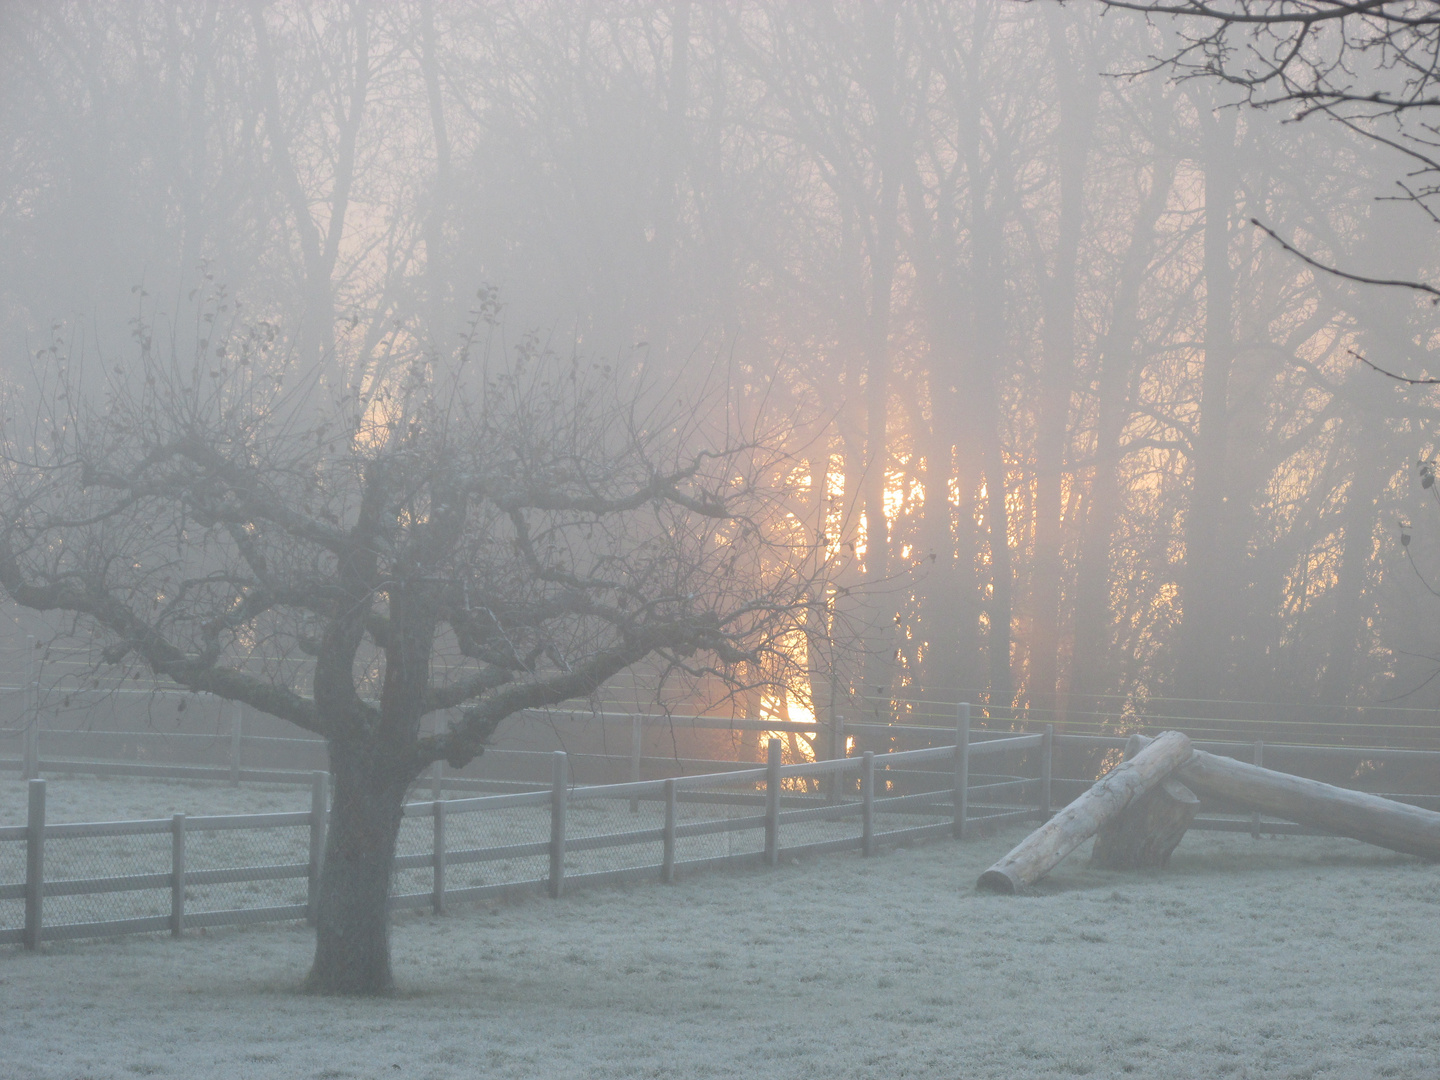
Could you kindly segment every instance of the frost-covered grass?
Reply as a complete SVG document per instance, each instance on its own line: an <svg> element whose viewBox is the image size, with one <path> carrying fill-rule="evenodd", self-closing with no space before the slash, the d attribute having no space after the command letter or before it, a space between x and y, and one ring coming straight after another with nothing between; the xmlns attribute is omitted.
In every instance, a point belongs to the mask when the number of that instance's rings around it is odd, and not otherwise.
<svg viewBox="0 0 1440 1080"><path fill-rule="evenodd" d="M400 995L387 1001L318 1000L296 993L311 949L311 933L293 924L221 931L176 942L159 936L54 944L39 955L0 950L0 1055L7 1077L71 1080L82 1077L805 1077L1431 1077L1440 1075L1440 868L1349 841L1190 834L1163 874L1111 874L1087 869L1082 848L1029 898L974 894L974 878L1025 833L1023 827L963 845L942 841L866 859L839 853L768 871L699 874L670 887L650 884L578 891L560 900L462 908L444 918L401 916L393 936ZM176 784L175 808L197 813L196 788ZM266 796L214 787L215 803ZM126 797L158 809L164 798L134 790Z"/></svg>
<svg viewBox="0 0 1440 1080"><path fill-rule="evenodd" d="M212 782L124 777L103 778L64 775L47 778L46 809L49 822L120 820L164 818L174 813L203 814L236 814L309 810L311 797L308 786L246 784L235 787ZM27 785L10 773L0 779L0 825L24 824L27 811Z"/></svg>

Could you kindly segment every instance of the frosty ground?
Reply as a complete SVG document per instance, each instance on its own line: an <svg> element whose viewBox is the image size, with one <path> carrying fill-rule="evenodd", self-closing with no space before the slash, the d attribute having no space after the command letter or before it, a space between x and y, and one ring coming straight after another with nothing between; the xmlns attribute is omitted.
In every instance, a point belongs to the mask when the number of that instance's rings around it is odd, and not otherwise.
<svg viewBox="0 0 1440 1080"><path fill-rule="evenodd" d="M401 916L393 932L399 995L384 1001L319 1000L296 992L310 956L311 934L301 926L263 926L171 940L160 936L50 944L40 955L0 951L0 1059L15 1078L477 1077L1424 1077L1440 1075L1440 931L1440 868L1349 841L1190 834L1163 874L1125 875L1088 870L1081 849L1025 899L976 895L977 874L1024 834L1016 829L965 844L935 842L866 859L843 853L761 871L703 873L679 882L578 891L562 899L458 909L447 917ZM49 820L304 808L308 792L158 783L73 781L52 785ZM19 784L0 782L0 822L24 820Z"/></svg>

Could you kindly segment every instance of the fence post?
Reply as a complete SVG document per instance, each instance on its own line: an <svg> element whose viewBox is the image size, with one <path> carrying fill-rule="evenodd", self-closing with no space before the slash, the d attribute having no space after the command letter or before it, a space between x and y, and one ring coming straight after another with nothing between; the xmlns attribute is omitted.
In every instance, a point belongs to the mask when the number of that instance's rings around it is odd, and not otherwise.
<svg viewBox="0 0 1440 1080"><path fill-rule="evenodd" d="M1040 799L1040 819L1042 823L1048 821L1051 815L1051 792L1053 768L1053 752L1055 733L1054 723L1045 724L1041 750Z"/></svg>
<svg viewBox="0 0 1440 1080"><path fill-rule="evenodd" d="M766 774L765 817L765 837L764 860L766 865L773 866L777 864L779 848L778 840L781 780L780 773L782 754L780 739L771 738L768 742Z"/></svg>
<svg viewBox="0 0 1440 1080"><path fill-rule="evenodd" d="M865 751L862 755L861 780L862 820L862 854L867 857L875 854L874 820L875 755L873 751Z"/></svg>
<svg viewBox="0 0 1440 1080"><path fill-rule="evenodd" d="M238 786L240 778L242 727L243 719L243 707L239 702L235 702L233 709L229 758L231 786Z"/></svg>
<svg viewBox="0 0 1440 1080"><path fill-rule="evenodd" d="M673 882L675 869L677 787L675 778L667 778L664 783L664 818L662 868L661 877L663 882L668 883Z"/></svg>
<svg viewBox="0 0 1440 1080"><path fill-rule="evenodd" d="M39 949L43 919L42 913L44 874L44 844L46 783L44 779L33 778L28 781L28 809L27 816L25 902L23 944L27 950Z"/></svg>
<svg viewBox="0 0 1440 1080"><path fill-rule="evenodd" d="M971 716L969 703L959 703L957 713L956 746L952 802L953 808L953 837L958 840L965 838L968 807L968 782Z"/></svg>
<svg viewBox="0 0 1440 1080"><path fill-rule="evenodd" d="M641 761L643 737L642 718L638 712L631 716L631 746L630 779L631 783L638 783L641 778ZM639 812L639 800L637 796L632 796L630 800L630 812L634 814Z"/></svg>
<svg viewBox="0 0 1440 1080"><path fill-rule="evenodd" d="M320 879L323 865L327 826L329 774L324 771L314 771L312 775L312 794L309 830L309 868L307 898L307 922L314 926L317 916Z"/></svg>
<svg viewBox="0 0 1440 1080"><path fill-rule="evenodd" d="M1258 740L1254 742L1253 755L1253 764L1257 766L1263 766L1264 746L1263 740ZM1252 814L1251 821L1251 831L1252 839L1258 840L1260 836L1261 815L1257 812Z"/></svg>
<svg viewBox="0 0 1440 1080"><path fill-rule="evenodd" d="M551 898L561 898L564 888L564 862L566 831L566 813L568 794L568 761L565 751L555 751L552 756L551 829L549 852L549 868L548 893Z"/></svg>
<svg viewBox="0 0 1440 1080"><path fill-rule="evenodd" d="M186 819L183 813L172 814L172 863L170 929L173 937L179 937L183 934L185 913L185 825Z"/></svg>
<svg viewBox="0 0 1440 1080"><path fill-rule="evenodd" d="M436 915L443 915L445 911L444 897L445 887L446 852L445 830L446 814L446 802L437 799L433 805L433 881L432 912Z"/></svg>

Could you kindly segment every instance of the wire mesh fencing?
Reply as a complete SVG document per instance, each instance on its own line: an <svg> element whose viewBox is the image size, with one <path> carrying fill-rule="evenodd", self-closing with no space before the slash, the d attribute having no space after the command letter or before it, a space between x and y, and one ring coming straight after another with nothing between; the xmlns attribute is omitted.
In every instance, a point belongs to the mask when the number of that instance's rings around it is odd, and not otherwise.
<svg viewBox="0 0 1440 1080"><path fill-rule="evenodd" d="M312 824L303 813L246 816L252 819L269 818L290 823L256 825L246 828L227 828L227 818L202 818L187 822L185 865L185 914L187 926L211 925L209 916L303 906L309 903Z"/></svg>
<svg viewBox="0 0 1440 1080"><path fill-rule="evenodd" d="M912 751L889 755L877 760L874 828L877 841L900 835L915 836L930 834L941 835L954 827L956 780L953 756L931 751Z"/></svg>
<svg viewBox="0 0 1440 1080"><path fill-rule="evenodd" d="M622 877L647 868L653 873L662 864L665 817L665 801L654 796L633 799L602 787L582 787L569 793L566 817L564 867L567 880L599 880L605 876Z"/></svg>
<svg viewBox="0 0 1440 1080"><path fill-rule="evenodd" d="M531 795L493 797L496 801L476 799L450 802L446 825L448 883L461 897L480 898L486 894L478 890L500 890L507 886L529 886L537 889L548 880L552 816L548 795L543 800Z"/></svg>
<svg viewBox="0 0 1440 1080"><path fill-rule="evenodd" d="M76 926L166 916L170 908L168 882L171 869L172 841L170 823L162 820L154 823L154 832L114 836L70 835L47 836L45 848L45 916L53 925ZM163 880L163 884L142 888L135 878Z"/></svg>
<svg viewBox="0 0 1440 1080"><path fill-rule="evenodd" d="M1044 732L974 731L962 723L954 744L783 764L781 739L770 739L765 763L724 772L602 785L573 784L564 752L550 753L551 783L547 789L407 803L399 831L392 883L392 907L446 909L446 905L536 890L560 896L568 886L624 880L660 879L711 867L769 864L797 855L848 849L871 855L879 846L966 832L974 824L1046 819L1121 757L1124 739ZM307 917L313 910L328 820L326 773L315 773L310 811L80 823L46 823L43 780L32 780L27 824L0 825L0 941L37 946L43 940ZM1218 753L1297 762L1305 750L1315 769L1340 770L1353 786L1394 788L1404 769L1432 773L1440 752L1200 743ZM1228 818L1210 816L1191 827L1276 832L1256 815ZM1079 764L1082 775L1055 775L1057 759Z"/></svg>
<svg viewBox="0 0 1440 1080"><path fill-rule="evenodd" d="M765 853L764 837L758 830L763 828L766 805L764 782L766 769L751 769L685 778L675 784L675 835L673 857L677 865L695 868L732 862L752 861Z"/></svg>
<svg viewBox="0 0 1440 1080"><path fill-rule="evenodd" d="M22 827L0 828L0 939L16 940L24 925L25 916L26 848ZM12 842L3 842L6 833L15 838Z"/></svg>
<svg viewBox="0 0 1440 1080"><path fill-rule="evenodd" d="M571 785L564 753L555 753L550 790L408 803L399 827L392 880L392 907L445 909L447 904L525 891L563 892L568 885L660 878L709 867L777 862L783 856L847 848L872 852L877 839L896 840L948 831L955 817L955 746L879 756L781 764L780 742L772 739L766 765L723 773L606 785ZM194 927L306 917L313 910L328 819L325 773L316 774L311 811L59 824L44 821L45 780L30 780L30 818L25 825L0 828L0 939L35 947L43 940L169 929L175 935Z"/></svg>
<svg viewBox="0 0 1440 1080"><path fill-rule="evenodd" d="M863 847L866 833L866 757L791 765L779 770L778 829L775 846L778 857ZM876 805L872 787L869 803L872 818ZM874 774L873 757L868 771Z"/></svg>

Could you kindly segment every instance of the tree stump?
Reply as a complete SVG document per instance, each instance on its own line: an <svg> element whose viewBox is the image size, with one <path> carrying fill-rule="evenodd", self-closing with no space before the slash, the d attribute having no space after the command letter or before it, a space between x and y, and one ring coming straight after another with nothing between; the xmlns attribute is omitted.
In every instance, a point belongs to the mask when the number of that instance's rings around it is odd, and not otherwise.
<svg viewBox="0 0 1440 1080"><path fill-rule="evenodd" d="M1197 813L1201 800L1174 777L1166 779L1136 799L1118 815L1105 824L1097 834L1091 858L1092 865L1112 870L1164 867Z"/></svg>

